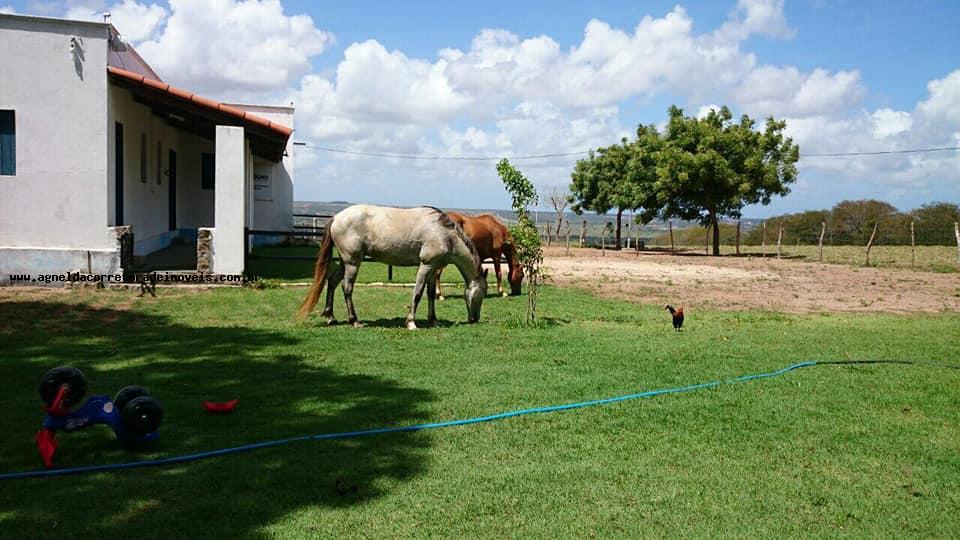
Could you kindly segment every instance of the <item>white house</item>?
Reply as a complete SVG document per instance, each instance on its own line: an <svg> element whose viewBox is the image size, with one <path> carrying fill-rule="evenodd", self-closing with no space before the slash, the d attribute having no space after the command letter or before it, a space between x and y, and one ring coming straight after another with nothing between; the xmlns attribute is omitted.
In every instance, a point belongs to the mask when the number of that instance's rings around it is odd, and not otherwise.
<svg viewBox="0 0 960 540"><path fill-rule="evenodd" d="M200 256L192 269L223 274L243 272L247 229L291 230L293 186L293 108L224 104L164 83L111 24L0 14L0 282L7 283L11 274L51 274L73 272L114 275L133 268L134 261L174 244L197 244Z"/></svg>

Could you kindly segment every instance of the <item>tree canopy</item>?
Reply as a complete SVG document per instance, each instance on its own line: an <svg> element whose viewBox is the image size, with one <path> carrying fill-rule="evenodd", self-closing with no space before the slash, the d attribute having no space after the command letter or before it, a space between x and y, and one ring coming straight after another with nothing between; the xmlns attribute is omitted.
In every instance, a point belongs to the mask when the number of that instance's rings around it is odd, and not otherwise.
<svg viewBox="0 0 960 540"><path fill-rule="evenodd" d="M769 204L774 196L789 194L789 185L796 181L799 150L790 138L784 136L786 122L768 118L763 131L754 130L754 121L745 114L735 123L728 107L712 110L703 118L684 116L682 109L674 106L669 109L669 118L662 148L657 157L657 199L660 205L657 215L662 218L675 217L713 226L713 255L719 255L719 221L721 217L740 218L743 207L749 204Z"/></svg>
<svg viewBox="0 0 960 540"><path fill-rule="evenodd" d="M602 215L614 208L617 212L615 243L618 249L621 243L622 216L624 211L642 208L646 211L657 206L654 185L656 178L656 155L660 148L660 137L655 127L641 125L637 132L638 136L633 142L624 137L620 143L590 152L587 158L578 160L571 175L570 194L571 209L579 215L586 209Z"/></svg>
<svg viewBox="0 0 960 540"><path fill-rule="evenodd" d="M621 140L620 144L599 149L575 164L570 187L572 208L577 213L588 210L603 214L612 209L617 209L617 247L620 243L621 216L624 210L642 209L637 221L645 223L657 218L666 219L674 217L713 226L713 254L719 255L720 232L718 225L721 217L740 218L743 207L750 204L769 204L774 196L786 195L797 176L798 146L784 134L786 122L768 118L762 130L756 130L754 121L745 114L735 123L728 107L712 110L703 118L684 116L682 108L671 106L665 132L660 134L654 125L639 125L635 141Z"/></svg>

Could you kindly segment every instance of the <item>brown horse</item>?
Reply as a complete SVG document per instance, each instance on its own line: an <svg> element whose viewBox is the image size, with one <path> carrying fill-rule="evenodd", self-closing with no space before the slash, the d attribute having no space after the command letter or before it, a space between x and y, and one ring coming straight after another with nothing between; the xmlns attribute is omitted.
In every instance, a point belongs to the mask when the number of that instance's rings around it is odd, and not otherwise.
<svg viewBox="0 0 960 540"><path fill-rule="evenodd" d="M497 289L499 294L506 296L502 286L501 266L501 260L503 256L507 257L509 268L508 280L511 287L511 295L521 295L521 286L524 276L522 268L517 258L513 240L506 227L500 222L498 218L490 214L483 214L475 216L469 216L450 211L446 214L460 226L476 247L480 260L492 259L497 279ZM437 291L439 298L443 298L440 288L441 267L437 272Z"/></svg>

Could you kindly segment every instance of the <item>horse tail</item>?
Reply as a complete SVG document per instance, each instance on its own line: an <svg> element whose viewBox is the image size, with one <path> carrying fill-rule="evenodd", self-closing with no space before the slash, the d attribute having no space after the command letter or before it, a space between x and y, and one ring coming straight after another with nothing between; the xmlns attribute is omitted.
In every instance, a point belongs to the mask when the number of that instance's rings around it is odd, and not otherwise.
<svg viewBox="0 0 960 540"><path fill-rule="evenodd" d="M325 233L319 251L315 267L314 280L309 290L307 295L298 311L297 316L300 319L305 319L312 311L316 305L325 285L327 268L332 258L333 244L331 233L331 229L333 224L333 218L327 224Z"/></svg>

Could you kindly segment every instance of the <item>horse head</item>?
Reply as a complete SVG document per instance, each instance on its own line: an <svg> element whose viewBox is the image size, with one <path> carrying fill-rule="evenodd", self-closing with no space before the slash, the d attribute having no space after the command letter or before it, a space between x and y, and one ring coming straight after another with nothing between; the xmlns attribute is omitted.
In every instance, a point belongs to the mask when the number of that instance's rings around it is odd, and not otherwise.
<svg viewBox="0 0 960 540"><path fill-rule="evenodd" d="M469 283L466 288L464 296L466 302L468 313L468 323L475 323L479 321L482 303L487 293L487 277L488 271L484 269L478 272L476 276Z"/></svg>
<svg viewBox="0 0 960 540"><path fill-rule="evenodd" d="M511 263L508 278L511 289L511 295L516 296L521 294L521 288L524 277L523 269L521 265L517 263Z"/></svg>

